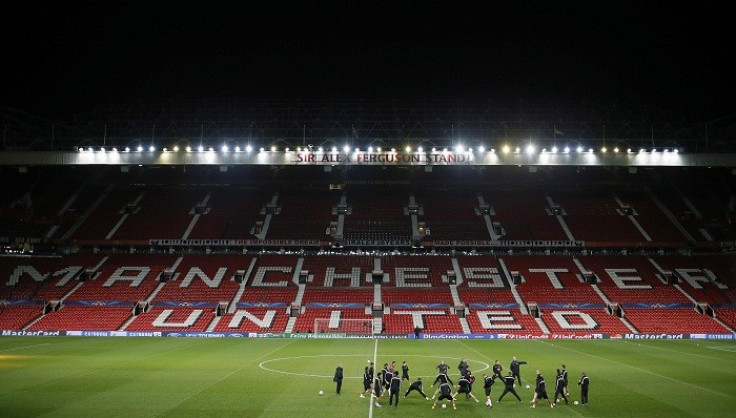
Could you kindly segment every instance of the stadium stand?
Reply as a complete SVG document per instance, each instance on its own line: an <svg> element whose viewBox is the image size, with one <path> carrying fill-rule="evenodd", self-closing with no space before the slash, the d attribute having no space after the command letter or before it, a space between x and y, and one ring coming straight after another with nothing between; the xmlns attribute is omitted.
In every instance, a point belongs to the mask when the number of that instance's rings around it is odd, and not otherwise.
<svg viewBox="0 0 736 418"><path fill-rule="evenodd" d="M365 167L318 168L239 166L222 171L215 167L194 167L189 170L133 168L128 172L103 167L74 169L33 167L27 174L9 173L3 179L0 214L0 237L5 243L33 241L42 252L19 251L8 244L0 261L0 330L107 330L181 332L313 332L315 318L379 320L372 332L411 334L418 325L426 334L493 333L513 335L663 333L733 333L736 325L736 258L732 250L729 199L716 191L734 189L733 179L720 172L668 170L636 175L606 168L525 170L515 166L482 170L470 167L436 167L431 171L393 167L376 170Z"/></svg>

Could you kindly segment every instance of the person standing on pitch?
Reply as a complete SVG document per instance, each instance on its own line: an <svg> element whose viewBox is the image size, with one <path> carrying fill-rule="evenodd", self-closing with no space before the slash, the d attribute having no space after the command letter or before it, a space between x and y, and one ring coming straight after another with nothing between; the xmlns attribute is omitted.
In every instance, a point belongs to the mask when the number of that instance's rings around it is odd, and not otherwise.
<svg viewBox="0 0 736 418"><path fill-rule="evenodd" d="M395 400L395 407L398 407L399 400L400 396L401 384L402 380L397 374L393 374L389 384L389 403L390 407L393 403L394 398Z"/></svg>
<svg viewBox="0 0 736 418"><path fill-rule="evenodd" d="M333 378L333 382L336 382L336 391L337 395L341 395L341 389L343 377L343 370L342 363L339 363L335 371L334 377Z"/></svg>
<svg viewBox="0 0 736 418"><path fill-rule="evenodd" d="M558 368L558 375L556 379L556 387L554 397L554 405L556 405L559 398L564 399L566 404L568 404L568 400L565 394L565 381L563 375Z"/></svg>
<svg viewBox="0 0 736 418"><path fill-rule="evenodd" d="M502 376L502 367L499 361L500 360L495 360L495 362L492 368L493 372L494 375L503 380L504 378L504 376Z"/></svg>
<svg viewBox="0 0 736 418"><path fill-rule="evenodd" d="M460 393L464 394L468 397L473 398L476 402L480 402L472 393L471 384L467 376L463 376L458 381L458 391L453 396L453 398L457 398Z"/></svg>
<svg viewBox="0 0 736 418"><path fill-rule="evenodd" d="M440 364L436 366L437 371L438 369L439 374L447 374L448 370L448 367L444 360L440 362Z"/></svg>
<svg viewBox="0 0 736 418"><path fill-rule="evenodd" d="M373 393L374 405L380 409L381 405L378 401L382 395L383 389L383 384L382 373L379 371L376 375L373 382Z"/></svg>
<svg viewBox="0 0 736 418"><path fill-rule="evenodd" d="M514 356L510 364L510 369L513 375L518 381L520 388L522 384L520 376L520 365L524 364L528 364L527 363L526 361L518 361L516 357Z"/></svg>
<svg viewBox="0 0 736 418"><path fill-rule="evenodd" d="M423 383L421 379L421 377L419 377L416 381L412 382L409 388L405 394L406 398L410 392L414 391L418 391L426 400L430 400L428 396L423 392Z"/></svg>
<svg viewBox="0 0 736 418"><path fill-rule="evenodd" d="M457 367L458 370L461 378L465 376L468 368L469 367L467 362L465 358L462 358L460 362Z"/></svg>
<svg viewBox="0 0 736 418"><path fill-rule="evenodd" d="M520 403L522 400L514 389L515 379L511 372L509 371L507 376L503 378L505 385L504 391L499 398L497 402L500 403L504 396L508 393L512 393L518 400Z"/></svg>
<svg viewBox="0 0 736 418"><path fill-rule="evenodd" d="M361 398L365 398L365 394L370 394L371 390L371 386L372 378L371 372L368 366L366 366L365 369L363 376L363 384L364 390L360 395Z"/></svg>
<svg viewBox="0 0 736 418"><path fill-rule="evenodd" d="M444 400L448 400L452 403L453 409L456 409L455 400L452 395L452 388L448 382L443 382L435 392L432 398L436 399L432 406L434 410L438 402ZM439 397L437 396L439 393Z"/></svg>
<svg viewBox="0 0 736 418"><path fill-rule="evenodd" d="M553 407L552 402L549 400L546 388L546 383L543 377L539 371L537 372L535 392L533 400L531 402L531 408L536 408L537 402L538 404L539 399L546 399L550 407Z"/></svg>
<svg viewBox="0 0 736 418"><path fill-rule="evenodd" d="M383 380L385 389L388 390L392 377L393 379L394 374L390 370L386 369L384 369Z"/></svg>
<svg viewBox="0 0 736 418"><path fill-rule="evenodd" d="M439 382L440 384L445 383L449 383L450 385L454 385L454 384L447 374L443 373L441 373L437 375L435 380L434 381L431 386L432 387Z"/></svg>
<svg viewBox="0 0 736 418"><path fill-rule="evenodd" d="M581 379L578 382L579 387L580 385L581 391L581 404L583 405L587 405L588 401L588 395L589 379L587 375L583 371Z"/></svg>
<svg viewBox="0 0 736 418"><path fill-rule="evenodd" d="M566 396L569 396L569 392L568 385L569 382L568 375L565 364L561 364L562 370L562 375L564 379L564 392Z"/></svg>
<svg viewBox="0 0 736 418"><path fill-rule="evenodd" d="M487 398L485 405L489 408L493 407L492 406L491 393L492 385L494 384L497 377L495 375L491 376L487 375L488 374L483 374L484 382L484 389L486 396L486 400Z"/></svg>
<svg viewBox="0 0 736 418"><path fill-rule="evenodd" d="M409 369L408 365L406 361L403 361L402 366L402 382L404 379L409 380L410 380L409 373Z"/></svg>

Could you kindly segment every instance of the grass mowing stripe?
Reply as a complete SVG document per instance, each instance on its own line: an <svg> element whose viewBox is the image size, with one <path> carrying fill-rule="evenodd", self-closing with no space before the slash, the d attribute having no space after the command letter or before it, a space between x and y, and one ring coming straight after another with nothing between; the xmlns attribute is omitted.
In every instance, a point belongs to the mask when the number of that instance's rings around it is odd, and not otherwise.
<svg viewBox="0 0 736 418"><path fill-rule="evenodd" d="M736 362L736 359L732 360L730 359L726 359L718 357L709 356L701 354L691 353L673 350L662 347L656 345L648 344L647 347L658 349L664 351L670 352L676 354L682 354L690 356L698 357L710 360L726 361L731 362ZM732 350L722 350L725 351L734 351Z"/></svg>
<svg viewBox="0 0 736 418"><path fill-rule="evenodd" d="M43 343L45 344L40 344L25 346L17 347L6 349L0 350L0 352L8 352L20 350L25 350L27 349L50 345L50 343Z"/></svg>
<svg viewBox="0 0 736 418"><path fill-rule="evenodd" d="M235 374L240 372L250 365L288 346L297 340L291 340L268 353L264 354L257 358L245 363L239 368L231 371L198 391L192 393L171 406L154 415L156 417L161 416L161 415L174 409L195 396L200 394L206 390Z"/></svg>
<svg viewBox="0 0 736 418"><path fill-rule="evenodd" d="M736 399L736 397L720 392L711 390L691 383L673 378L653 372L652 371L614 360L579 351L560 345L556 345L555 347L570 351L574 353L580 354L620 365L661 378L693 387L724 397L732 399ZM539 340L543 344L553 345L547 342Z"/></svg>
<svg viewBox="0 0 736 418"><path fill-rule="evenodd" d="M108 367L118 364L125 364L134 360L126 359L122 359L119 361L110 363L105 366L107 367L97 367L85 372L66 376L58 379L50 379L44 383L50 385L52 380L56 385L57 384L80 378L85 377L99 373L106 373ZM168 354L188 348L190 347L187 345L164 351L156 352L156 353L135 358L135 361L145 360ZM24 388L13 391L9 391L3 394L0 394L0 399L26 390L29 388ZM102 339L98 339L98 341L105 341ZM50 343L45 345L51 345Z"/></svg>

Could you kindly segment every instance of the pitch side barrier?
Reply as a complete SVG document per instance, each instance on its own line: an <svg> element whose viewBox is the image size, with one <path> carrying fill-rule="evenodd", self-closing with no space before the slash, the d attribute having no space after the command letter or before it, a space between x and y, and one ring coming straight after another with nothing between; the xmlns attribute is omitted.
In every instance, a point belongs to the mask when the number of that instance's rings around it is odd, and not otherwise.
<svg viewBox="0 0 736 418"><path fill-rule="evenodd" d="M66 331L54 330L25 331L21 330L0 330L0 336L34 336L43 337L66 336L89 337L141 337L200 338L276 338L299 339L440 339L518 339L522 340L541 339L625 339L670 340L693 339L718 340L736 340L736 334L669 334L665 333L657 334L602 334L598 333L584 334L567 334L563 333L547 334L427 334L421 334L417 337L413 334L383 334L379 335L365 334L330 333L284 333L262 332L179 332L157 331L110 331L73 330Z"/></svg>

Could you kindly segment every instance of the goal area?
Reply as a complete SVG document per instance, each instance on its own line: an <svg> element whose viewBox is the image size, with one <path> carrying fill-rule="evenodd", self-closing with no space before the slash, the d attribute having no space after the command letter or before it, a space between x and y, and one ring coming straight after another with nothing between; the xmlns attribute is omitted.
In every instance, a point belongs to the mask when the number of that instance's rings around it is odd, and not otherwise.
<svg viewBox="0 0 736 418"><path fill-rule="evenodd" d="M313 332L318 333L365 334L373 334L373 319L353 319L331 318L315 318Z"/></svg>

